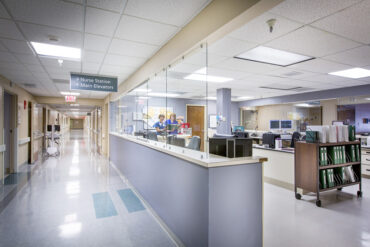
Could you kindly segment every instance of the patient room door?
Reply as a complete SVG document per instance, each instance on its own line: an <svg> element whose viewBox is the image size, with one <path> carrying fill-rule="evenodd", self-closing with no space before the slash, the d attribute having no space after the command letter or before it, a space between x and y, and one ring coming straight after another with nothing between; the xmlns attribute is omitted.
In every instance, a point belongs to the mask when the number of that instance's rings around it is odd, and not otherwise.
<svg viewBox="0 0 370 247"><path fill-rule="evenodd" d="M190 128L192 128L192 135L195 136L199 136L201 140L201 145L199 150L204 151L205 131L205 106L203 106L187 105L187 117L186 122L190 124Z"/></svg>

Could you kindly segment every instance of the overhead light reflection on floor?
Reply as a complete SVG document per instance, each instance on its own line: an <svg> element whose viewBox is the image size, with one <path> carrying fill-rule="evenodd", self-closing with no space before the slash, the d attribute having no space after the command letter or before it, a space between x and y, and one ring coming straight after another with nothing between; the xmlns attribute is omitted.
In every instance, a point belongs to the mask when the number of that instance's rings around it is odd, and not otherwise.
<svg viewBox="0 0 370 247"><path fill-rule="evenodd" d="M66 189L66 193L69 195L75 195L80 193L80 182L78 181L69 181L71 182L67 182Z"/></svg>
<svg viewBox="0 0 370 247"><path fill-rule="evenodd" d="M60 231L59 236L63 238L67 238L72 237L80 233L82 228L82 223L80 222L76 222L77 218L77 215L75 214L68 214L70 215L66 215L64 220L64 224L60 225L59 228Z"/></svg>
<svg viewBox="0 0 370 247"><path fill-rule="evenodd" d="M76 167L71 167L69 170L69 176L79 176L80 174L80 169ZM72 162L73 164L73 161Z"/></svg>

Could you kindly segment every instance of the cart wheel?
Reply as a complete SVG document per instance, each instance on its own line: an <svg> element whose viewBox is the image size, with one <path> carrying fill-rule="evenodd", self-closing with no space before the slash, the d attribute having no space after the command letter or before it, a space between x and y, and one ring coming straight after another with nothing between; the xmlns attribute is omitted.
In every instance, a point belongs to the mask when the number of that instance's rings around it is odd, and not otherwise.
<svg viewBox="0 0 370 247"><path fill-rule="evenodd" d="M342 191L342 188L337 188L338 191Z"/></svg>
<svg viewBox="0 0 370 247"><path fill-rule="evenodd" d="M321 200L316 200L316 205L317 207L321 207Z"/></svg>
<svg viewBox="0 0 370 247"><path fill-rule="evenodd" d="M362 197L362 191L357 191L357 195L358 197Z"/></svg>
<svg viewBox="0 0 370 247"><path fill-rule="evenodd" d="M300 195L302 194L296 193L295 196L297 200L300 200L302 196Z"/></svg>

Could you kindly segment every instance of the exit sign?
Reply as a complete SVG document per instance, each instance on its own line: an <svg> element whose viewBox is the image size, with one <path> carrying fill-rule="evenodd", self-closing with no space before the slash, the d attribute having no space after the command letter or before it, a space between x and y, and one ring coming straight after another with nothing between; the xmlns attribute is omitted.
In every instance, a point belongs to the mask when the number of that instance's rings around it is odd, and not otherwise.
<svg viewBox="0 0 370 247"><path fill-rule="evenodd" d="M66 97L65 95L65 102L76 102L76 96L71 95L67 95Z"/></svg>

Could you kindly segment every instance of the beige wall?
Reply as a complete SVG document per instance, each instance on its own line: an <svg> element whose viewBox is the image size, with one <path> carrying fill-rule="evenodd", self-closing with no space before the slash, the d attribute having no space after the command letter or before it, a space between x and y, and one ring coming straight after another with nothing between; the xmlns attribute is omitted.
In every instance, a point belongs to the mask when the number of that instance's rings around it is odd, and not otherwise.
<svg viewBox="0 0 370 247"><path fill-rule="evenodd" d="M332 121L337 120L337 107L338 101L335 99L331 100L329 100L321 101L322 109L322 118L323 125L331 125L332 123Z"/></svg>
<svg viewBox="0 0 370 247"><path fill-rule="evenodd" d="M73 129L83 129L84 127L84 119L70 119L70 128Z"/></svg>
<svg viewBox="0 0 370 247"><path fill-rule="evenodd" d="M18 101L20 113L21 123L17 125L18 131L18 139L29 137L28 128L28 106L25 110L23 106L24 99L28 102L35 102L33 96L23 89L19 87L15 84L11 85L10 81L0 75L0 87L8 92L12 94L18 95ZM28 147L29 143L21 145L18 146L18 165L25 164L28 160ZM3 129L3 111L0 116L1 130ZM3 167L3 160L1 156L0 163L0 167ZM3 171L1 171L1 180L2 178ZM3 97L1 100L1 105L3 102ZM2 135L1 140L2 142Z"/></svg>

